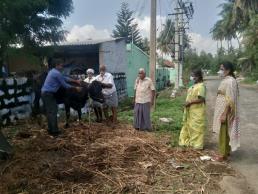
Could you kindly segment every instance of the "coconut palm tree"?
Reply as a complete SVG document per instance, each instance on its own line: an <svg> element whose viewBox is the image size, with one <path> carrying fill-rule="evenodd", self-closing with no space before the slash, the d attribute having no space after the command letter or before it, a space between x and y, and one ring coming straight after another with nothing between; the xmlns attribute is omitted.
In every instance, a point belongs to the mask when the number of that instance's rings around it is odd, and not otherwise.
<svg viewBox="0 0 258 194"><path fill-rule="evenodd" d="M164 54L169 54L173 53L175 48L174 44L175 38L175 24L171 19L167 19L163 29L160 33L158 38L157 41L157 48Z"/></svg>
<svg viewBox="0 0 258 194"><path fill-rule="evenodd" d="M224 36L225 32L224 34L223 22L224 21L221 20L217 21L213 28L211 30L213 40L219 41L220 43L220 48L222 48L222 41L224 40Z"/></svg>

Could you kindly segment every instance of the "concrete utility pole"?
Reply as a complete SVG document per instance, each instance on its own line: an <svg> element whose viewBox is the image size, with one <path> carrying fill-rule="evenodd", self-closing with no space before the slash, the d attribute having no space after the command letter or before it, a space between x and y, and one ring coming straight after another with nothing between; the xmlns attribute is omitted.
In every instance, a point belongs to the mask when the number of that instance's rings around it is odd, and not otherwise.
<svg viewBox="0 0 258 194"><path fill-rule="evenodd" d="M151 0L151 18L150 35L150 77L153 82L154 85L156 85L156 75L155 77L156 71L156 11L157 1L155 0ZM154 100L154 105L155 103L155 98Z"/></svg>
<svg viewBox="0 0 258 194"><path fill-rule="evenodd" d="M174 42L175 46L175 77L176 75L175 84L175 89L179 89L179 57L180 53L179 36L179 13L180 15L179 10L179 1L177 1L175 11L176 11L175 16L175 44Z"/></svg>
<svg viewBox="0 0 258 194"><path fill-rule="evenodd" d="M157 3L156 0L151 0L151 18L150 35L150 77L152 80L155 85L156 79L155 80L156 63L156 7Z"/></svg>
<svg viewBox="0 0 258 194"><path fill-rule="evenodd" d="M178 75L179 83L179 87L183 87L183 67L184 51L184 35L185 37L184 31L185 33L184 26L184 19L183 14L180 14L179 17L179 37L180 41L179 42L180 54L179 71L179 77Z"/></svg>

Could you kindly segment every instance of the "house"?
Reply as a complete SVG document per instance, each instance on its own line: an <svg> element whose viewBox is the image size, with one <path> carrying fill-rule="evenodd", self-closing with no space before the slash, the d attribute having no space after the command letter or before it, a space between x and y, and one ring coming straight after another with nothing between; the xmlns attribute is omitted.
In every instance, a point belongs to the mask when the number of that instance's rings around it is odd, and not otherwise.
<svg viewBox="0 0 258 194"><path fill-rule="evenodd" d="M147 74L148 77L149 73L149 56L143 51L135 45L131 43L129 45L128 43L126 48L127 52L127 69L126 73L127 81L127 88L128 96L130 97L134 96L134 87L135 81L138 76L138 71L140 68L144 68Z"/></svg>
<svg viewBox="0 0 258 194"><path fill-rule="evenodd" d="M99 64L105 64L107 68L107 71L113 74L119 98L121 99L126 96L127 96L126 79L127 64L126 59L126 44L124 38L108 38L110 39L98 40L89 40L81 42L69 43L65 43L59 44L55 46L51 46L53 49L53 53L52 58L60 58L64 60L65 64L64 73L67 74L85 74L88 68L92 68L95 70L95 74L99 73Z"/></svg>
<svg viewBox="0 0 258 194"><path fill-rule="evenodd" d="M165 59L162 61L162 66L166 68L167 70L166 74L167 73L169 78L168 78L170 83L175 83L176 78L175 63L172 61Z"/></svg>
<svg viewBox="0 0 258 194"><path fill-rule="evenodd" d="M146 75L149 76L149 56L143 51L135 45L131 43L127 45L127 69L126 73L127 81L127 86L128 96L130 97L134 96L134 87L135 81L138 75L138 72L139 68L144 68L146 72ZM170 72L171 66L170 68L164 67L158 67L157 65L156 70L156 89L159 91L163 89L167 86L170 81Z"/></svg>
<svg viewBox="0 0 258 194"><path fill-rule="evenodd" d="M62 43L55 46L50 46L54 49L53 58L62 58L65 62L65 64L76 64L84 67L86 69L93 68L98 74L99 64L105 64L109 72L125 72L126 66L126 44L124 38L108 38L110 39L96 40L89 40L81 42L67 43Z"/></svg>

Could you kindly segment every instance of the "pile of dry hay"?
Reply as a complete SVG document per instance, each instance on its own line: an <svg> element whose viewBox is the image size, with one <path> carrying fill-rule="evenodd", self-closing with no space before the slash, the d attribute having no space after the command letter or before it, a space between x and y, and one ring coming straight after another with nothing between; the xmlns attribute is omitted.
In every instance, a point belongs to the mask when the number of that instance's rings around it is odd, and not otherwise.
<svg viewBox="0 0 258 194"><path fill-rule="evenodd" d="M45 130L39 130L36 125L32 125L25 131L21 131L12 139L12 143L15 147L16 152L12 158L0 165L0 175L1 179L0 190L0 194L9 193L39 193L50 194L61 193L65 194L76 193L184 193L196 193L212 191L220 191L216 181L221 178L222 174L231 174L234 172L224 164L215 164L211 162L202 162L198 159L200 155L208 153L189 150L179 150L175 148L169 148L170 137L166 136L157 137L154 133L148 133L135 131L131 126L120 124L113 128L107 126L102 124L92 124L91 126L84 124L83 126L79 125L75 125L69 129L67 129L61 137L55 139L48 136ZM178 164L183 164L184 169L175 169L171 163L172 161Z"/></svg>

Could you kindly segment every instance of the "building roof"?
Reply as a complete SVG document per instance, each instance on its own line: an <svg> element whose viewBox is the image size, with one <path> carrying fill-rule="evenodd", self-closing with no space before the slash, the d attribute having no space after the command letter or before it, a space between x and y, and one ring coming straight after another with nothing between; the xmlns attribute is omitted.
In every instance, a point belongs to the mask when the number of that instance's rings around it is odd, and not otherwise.
<svg viewBox="0 0 258 194"><path fill-rule="evenodd" d="M125 38L108 38L106 39L99 39L82 41L72 42L65 42L57 44L59 46L83 46L92 45L96 45L107 42L114 41L119 41Z"/></svg>

